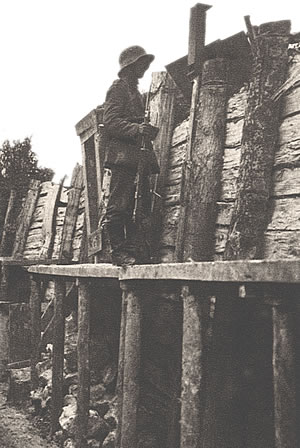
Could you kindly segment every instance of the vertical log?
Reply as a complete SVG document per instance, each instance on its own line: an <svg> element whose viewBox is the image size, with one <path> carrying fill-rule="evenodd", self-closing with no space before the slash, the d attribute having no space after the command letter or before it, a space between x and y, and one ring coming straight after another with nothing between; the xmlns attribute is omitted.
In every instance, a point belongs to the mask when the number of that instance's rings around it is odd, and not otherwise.
<svg viewBox="0 0 300 448"><path fill-rule="evenodd" d="M244 124L241 148L241 158L237 196L235 203L225 250L225 259L263 258L263 248L264 232L267 226L268 213L268 202L271 190L271 177L275 150L278 136L279 120L279 102L274 102L272 98L284 81L288 64L288 48L290 29L290 21L263 24L258 29L255 39L255 46L254 65L248 95L248 100Z"/></svg>
<svg viewBox="0 0 300 448"><path fill-rule="evenodd" d="M71 263L72 257L72 244L76 223L78 212L78 208L80 203L80 199L83 186L83 177L82 168L78 163L73 171L70 190L68 194L68 201L63 228L61 244L60 251L60 260L65 260Z"/></svg>
<svg viewBox="0 0 300 448"><path fill-rule="evenodd" d="M78 385L77 408L77 418L76 447L79 448L85 448L87 444L88 419L89 415L90 383L90 368L89 363L90 357L90 353L89 349L90 345L90 303L91 299L90 294L90 286L88 280L80 280L79 283L78 319Z"/></svg>
<svg viewBox="0 0 300 448"><path fill-rule="evenodd" d="M17 190L11 188L5 219L2 235L0 246L0 256L11 256L12 235L14 234L15 230L16 209L18 197L17 194Z"/></svg>
<svg viewBox="0 0 300 448"><path fill-rule="evenodd" d="M174 257L177 262L182 262L184 253L184 238L186 227L186 219L188 210L189 196L189 190L191 174L190 172L192 157L192 146L194 137L196 108L197 108L199 94L200 84L200 78L198 75L193 82L193 87L189 120L189 136L187 150L184 164L182 172L181 190L180 207L180 214L177 231L176 239L175 252Z"/></svg>
<svg viewBox="0 0 300 448"><path fill-rule="evenodd" d="M127 313L125 337L125 350L124 367L123 390L122 423L121 448L131 448L136 447L137 441L137 417L140 389L140 375L141 353L141 300L137 293L137 291L131 288L126 290L126 285L122 284L122 288L126 291L127 307Z"/></svg>
<svg viewBox="0 0 300 448"><path fill-rule="evenodd" d="M51 412L51 435L59 428L59 418L63 404L63 379L64 357L64 345L65 323L63 304L65 296L65 280L62 278L56 278L55 281L54 314L53 337L53 357L52 380L52 389Z"/></svg>
<svg viewBox="0 0 300 448"><path fill-rule="evenodd" d="M31 220L34 212L39 193L41 181L37 180L32 180L30 184L29 188L24 205L21 212L18 222L17 230L14 245L12 255L14 258L22 256L24 250L29 229L30 229Z"/></svg>
<svg viewBox="0 0 300 448"><path fill-rule="evenodd" d="M296 357L295 353L296 349L295 342L295 310L292 306L287 304L288 299L278 298L278 294L274 293L271 298L266 299L272 306L273 338L273 354L272 358L273 370L274 404L275 444L275 448L295 448L300 445L297 442L297 416L296 393Z"/></svg>
<svg viewBox="0 0 300 448"><path fill-rule="evenodd" d="M192 144L192 151L190 172L190 184L185 186L189 191L188 211L186 219L186 225L183 260L191 259L195 261L208 261L213 259L215 244L215 226L217 214L217 201L220 194L223 162L227 97L227 63L222 58L206 61L203 68L202 83L196 113L196 123L194 131L194 138Z"/></svg>
<svg viewBox="0 0 300 448"><path fill-rule="evenodd" d="M159 112L157 121L153 124L159 128L159 132L154 142L154 149L159 157L160 172L157 178L155 189L155 193L162 197L163 195L168 168L169 156L174 126L175 115L176 87L170 76L168 74L164 74L165 78L159 93ZM163 200L159 199L154 195L152 199L152 224L151 228L152 238L152 252L156 258L158 255L159 243L162 230L163 206ZM153 83L152 87L156 87L153 78L152 83ZM161 73L158 81L161 81Z"/></svg>
<svg viewBox="0 0 300 448"><path fill-rule="evenodd" d="M188 66L190 71L189 75L193 76L200 73L202 62L201 58L202 54L205 44L206 22L206 11L212 7L202 3L198 3L193 7L192 7L190 12L189 35L188 62Z"/></svg>
<svg viewBox="0 0 300 448"><path fill-rule="evenodd" d="M40 359L40 344L39 344L41 337L41 303L42 299L41 294L41 287L39 278L31 274L30 281L31 286L30 295L30 303L31 325L31 385L32 389L36 389L38 386L38 377L36 369L36 365Z"/></svg>
<svg viewBox="0 0 300 448"><path fill-rule="evenodd" d="M0 260L1 265L0 266L1 270L0 283L0 300L3 301L9 301L9 267L5 263L3 259L1 262Z"/></svg>
<svg viewBox="0 0 300 448"><path fill-rule="evenodd" d="M183 309L184 314L183 321L182 367L181 422L181 448L189 447L190 448L199 448L201 445L202 421L203 415L203 388L204 376L203 353L203 326L202 305L199 298L192 295L188 286L182 287Z"/></svg>
<svg viewBox="0 0 300 448"><path fill-rule="evenodd" d="M125 342L126 326L127 306L126 291L123 291L122 298L121 320L120 329L119 353L118 360L118 373L116 390L117 396L117 425L115 447L117 448L121 448L122 421L123 403L123 382L124 372L125 350Z"/></svg>
<svg viewBox="0 0 300 448"><path fill-rule="evenodd" d="M42 227L42 234L43 244L39 256L40 259L50 259L52 255L54 241L56 230L56 222L58 207L58 203L59 203L65 177L63 178L59 185L52 185L52 187L49 191L47 196Z"/></svg>

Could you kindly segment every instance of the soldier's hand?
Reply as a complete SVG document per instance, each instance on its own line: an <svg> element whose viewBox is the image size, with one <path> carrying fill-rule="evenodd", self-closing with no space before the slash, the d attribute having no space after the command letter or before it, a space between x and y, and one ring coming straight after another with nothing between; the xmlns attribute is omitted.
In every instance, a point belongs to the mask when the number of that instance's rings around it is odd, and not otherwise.
<svg viewBox="0 0 300 448"><path fill-rule="evenodd" d="M150 138L152 141L156 136L157 134L159 129L158 128L151 125L152 124L145 123L143 123L139 125L139 133L145 137Z"/></svg>

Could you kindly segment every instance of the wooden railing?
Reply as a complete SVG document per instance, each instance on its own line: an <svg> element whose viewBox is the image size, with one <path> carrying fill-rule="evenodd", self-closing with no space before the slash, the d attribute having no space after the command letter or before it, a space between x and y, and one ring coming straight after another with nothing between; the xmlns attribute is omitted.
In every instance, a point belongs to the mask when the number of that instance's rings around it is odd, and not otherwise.
<svg viewBox="0 0 300 448"><path fill-rule="evenodd" d="M120 335L119 366L117 387L118 397L118 410L117 447L134 448L137 443L137 416L140 388L139 372L142 346L141 337L143 298L145 291L153 287L157 288L176 283L180 287L183 304L182 382L180 431L180 448L194 448L199 447L203 436L204 409L208 394L206 378L209 368L208 358L204 355L207 342L203 336L204 318L200 308L209 295L216 297L216 308L230 297L241 297L240 291L246 291L242 300L248 300L247 290L249 286L254 286L258 301L267 304L272 308L273 347L274 433L275 447L297 448L296 395L296 371L294 326L292 322L294 299L299 299L300 267L300 259L276 261L237 261L165 264L134 266L123 269L105 264L62 266L37 265L28 268L32 282L31 304L32 322L32 334L37 344L41 297L37 286L44 276L55 278L56 287L55 302L55 326L53 346L53 370L52 409L51 424L53 433L57 428L63 401L62 391L63 375L63 348L64 322L62 310L65 292L64 283L71 278L76 279L79 287L78 322L78 370L79 378L78 401L78 431L76 437L76 446L82 448L87 444L87 424L89 405L89 355L90 289L96 280L102 279L104 289L106 281L120 282L123 298ZM32 370L39 354L35 352L32 357ZM253 296L249 294L249 302L255 306L257 300L253 301ZM211 442L209 446L226 446Z"/></svg>

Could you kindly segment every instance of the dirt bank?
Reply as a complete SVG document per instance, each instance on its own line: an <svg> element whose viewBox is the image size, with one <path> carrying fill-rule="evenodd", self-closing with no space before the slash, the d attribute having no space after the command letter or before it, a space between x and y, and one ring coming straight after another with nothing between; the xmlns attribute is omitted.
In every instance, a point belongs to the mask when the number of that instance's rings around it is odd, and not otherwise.
<svg viewBox="0 0 300 448"><path fill-rule="evenodd" d="M20 407L15 407L6 402L6 393L7 387L6 383L0 383L0 448L57 448L57 445L52 442L47 441L45 437L41 437L40 433L30 420L28 414L23 411Z"/></svg>

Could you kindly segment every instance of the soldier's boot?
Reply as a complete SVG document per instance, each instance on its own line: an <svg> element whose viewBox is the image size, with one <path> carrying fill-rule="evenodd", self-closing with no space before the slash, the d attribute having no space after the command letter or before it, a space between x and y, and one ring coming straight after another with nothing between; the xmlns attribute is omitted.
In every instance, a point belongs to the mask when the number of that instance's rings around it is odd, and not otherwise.
<svg viewBox="0 0 300 448"><path fill-rule="evenodd" d="M111 248L112 264L119 266L132 265L136 263L136 260L133 254L126 248L126 244L123 224L117 223L107 223L105 226L109 237Z"/></svg>

